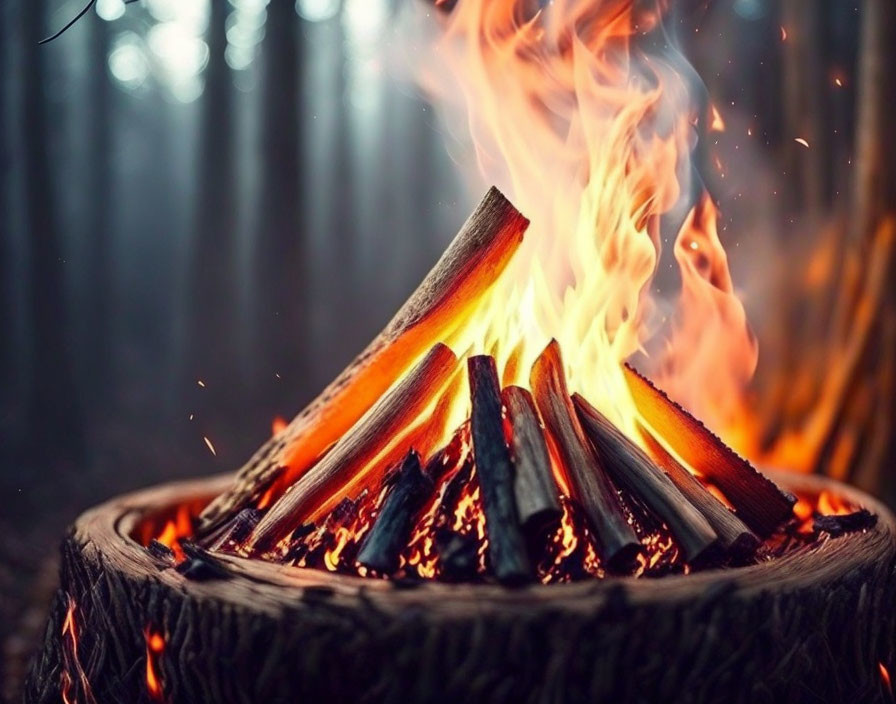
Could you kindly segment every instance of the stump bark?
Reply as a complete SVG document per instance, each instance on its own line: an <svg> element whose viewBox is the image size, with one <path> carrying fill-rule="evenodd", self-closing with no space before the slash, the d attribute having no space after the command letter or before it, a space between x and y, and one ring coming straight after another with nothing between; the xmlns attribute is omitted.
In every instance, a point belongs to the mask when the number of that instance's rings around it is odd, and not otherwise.
<svg viewBox="0 0 896 704"><path fill-rule="evenodd" d="M190 580L128 537L148 515L161 515L183 500L211 499L233 479L225 477L162 486L115 499L82 515L62 545L61 587L47 628L45 645L33 665L26 696L27 703L60 702L64 685L71 702L427 702L653 702L892 701L880 667L894 671L896 548L893 516L872 498L822 477L777 475L775 479L791 490L818 492L826 487L877 514L880 520L868 531L824 540L773 561L753 566L651 580L619 577L570 584L509 589L492 585L406 584L344 576L229 557Z"/></svg>

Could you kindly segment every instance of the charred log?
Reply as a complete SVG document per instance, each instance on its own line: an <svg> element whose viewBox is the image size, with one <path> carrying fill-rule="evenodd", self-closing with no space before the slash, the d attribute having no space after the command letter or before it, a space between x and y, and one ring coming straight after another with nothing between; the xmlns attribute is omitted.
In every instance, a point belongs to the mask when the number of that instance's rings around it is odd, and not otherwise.
<svg viewBox="0 0 896 704"><path fill-rule="evenodd" d="M717 535L705 518L681 493L670 479L653 462L649 457L582 397L576 393L573 401L583 428L593 445L604 466L619 486L624 487L643 503L651 512L665 522L682 551L687 562L691 563L699 560L717 541Z"/></svg>
<svg viewBox="0 0 896 704"><path fill-rule="evenodd" d="M514 468L504 438L500 384L494 359L489 356L473 356L467 361L472 405L471 428L475 464L481 490L482 502L488 536L488 552L492 571L497 579L504 583L522 583L531 578L532 570L528 557L525 541L521 532L514 490Z"/></svg>
<svg viewBox="0 0 896 704"><path fill-rule="evenodd" d="M399 567L399 556L408 541L412 527L412 519L432 492L434 483L421 469L419 457L415 451L411 450L392 479L377 519L361 545L357 561L381 574L392 574Z"/></svg>
<svg viewBox="0 0 896 704"><path fill-rule="evenodd" d="M704 487L699 480L695 477L667 452L662 446L649 432L642 430L642 434L651 456L666 473L678 489L703 515L718 535L720 546L732 555L742 557L753 554L761 542L759 538L733 513Z"/></svg>
<svg viewBox="0 0 896 704"><path fill-rule="evenodd" d="M539 533L557 522L561 515L558 491L552 472L550 457L533 399L526 389L516 386L508 386L503 390L502 397L507 415L511 451L515 472L514 486L516 502L520 520L527 534Z"/></svg>
<svg viewBox="0 0 896 704"><path fill-rule="evenodd" d="M542 353L533 366L530 377L530 383L537 407L561 457L573 497L581 504L591 524L598 542L601 559L613 570L622 570L628 567L641 550L636 534L627 520L616 490L586 438L568 393L559 345L554 339Z"/></svg>
<svg viewBox="0 0 896 704"><path fill-rule="evenodd" d="M815 515L812 528L817 532L824 532L835 538L851 532L861 531L870 529L876 524L878 517L865 509L854 512L840 515Z"/></svg>

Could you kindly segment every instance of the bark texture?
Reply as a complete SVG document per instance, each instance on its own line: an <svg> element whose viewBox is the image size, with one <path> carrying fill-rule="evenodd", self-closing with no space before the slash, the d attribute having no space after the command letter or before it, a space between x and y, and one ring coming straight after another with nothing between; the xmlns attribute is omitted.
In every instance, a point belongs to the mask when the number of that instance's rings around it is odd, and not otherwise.
<svg viewBox="0 0 896 704"><path fill-rule="evenodd" d="M662 701L711 702L892 701L878 664L894 669L894 518L875 500L825 478L793 476L783 482L791 489L835 488L880 516L874 529L820 542L769 564L653 580L622 578L510 590L496 586L424 584L408 590L386 581L351 578L235 558L223 560L199 580L189 580L127 537L141 517L187 497L212 497L230 478L164 486L117 499L82 515L63 544L62 582L42 652L34 663L26 698L27 703L60 702L62 682L70 682L68 698L82 702L185 702L406 701L509 702ZM162 690L154 696L146 684L149 667ZM77 637L77 652L72 651L72 629Z"/></svg>

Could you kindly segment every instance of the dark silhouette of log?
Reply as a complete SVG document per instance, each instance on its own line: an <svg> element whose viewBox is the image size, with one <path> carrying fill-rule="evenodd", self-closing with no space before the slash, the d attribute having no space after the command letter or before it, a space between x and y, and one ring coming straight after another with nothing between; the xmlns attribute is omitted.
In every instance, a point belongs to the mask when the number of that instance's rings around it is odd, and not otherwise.
<svg viewBox="0 0 896 704"><path fill-rule="evenodd" d="M266 443L239 472L233 486L211 502L200 518L199 530L204 533L224 521L266 489L277 476L287 486L300 476L376 402L405 369L409 362L440 340L465 318L465 314L493 284L521 242L529 222L493 187L485 197L424 281L378 337L283 431Z"/></svg>
<svg viewBox="0 0 896 704"><path fill-rule="evenodd" d="M500 383L494 358L485 354L468 358L468 372L472 406L471 427L474 460L480 487L488 541L488 553L491 569L496 578L503 583L518 584L531 579L532 567L528 558L526 544L521 531L514 490L514 469L504 437Z"/></svg>
<svg viewBox="0 0 896 704"><path fill-rule="evenodd" d="M631 367L626 366L624 372L637 410L649 426L650 430L660 435L687 464L718 487L743 521L760 537L766 537L792 514L794 498L783 493L775 484L758 472L747 462L726 446L702 424Z"/></svg>
<svg viewBox="0 0 896 704"><path fill-rule="evenodd" d="M878 515L877 525L834 539L827 537L786 556L747 567L649 579L609 578L559 586L535 584L512 590L489 584L460 585L423 582L412 588L390 581L359 578L223 555L216 556L231 578L194 581L161 564L129 536L146 515L170 512L176 503L206 498L224 489L230 477L167 485L118 498L81 516L62 545L60 589L27 685L26 704L59 704L63 668L74 664L63 626L70 609L78 635L77 658L97 704L147 701L147 634L160 634L165 642L153 662L164 701L174 704L223 701L279 702L384 702L432 700L460 702L587 701L680 701L684 691L709 700L776 701L887 702L892 696L881 677L879 662L890 668L896 629L896 612L890 607L896 583L896 529L892 515L882 504L856 490L819 476L777 475L791 489L814 494L826 489ZM69 701L87 702L78 679Z"/></svg>
<svg viewBox="0 0 896 704"><path fill-rule="evenodd" d="M374 405L336 444L317 465L313 467L275 502L256 528L248 543L249 547L263 549L271 546L302 522L326 510L329 504L339 500L341 491L348 482L359 479L359 472L383 451L407 425L412 423L440 393L457 366L457 360L453 352L444 344L436 344L412 371Z"/></svg>
<svg viewBox="0 0 896 704"><path fill-rule="evenodd" d="M594 530L601 558L610 569L618 571L628 568L642 549L634 530L627 520L618 495L605 470L585 436L568 393L559 344L553 339L532 366L530 384L538 410L561 458L572 497L581 504Z"/></svg>
<svg viewBox="0 0 896 704"><path fill-rule="evenodd" d="M398 567L400 553L407 545L413 525L412 519L432 492L434 487L431 479L423 473L417 453L411 450L397 470L374 524L364 539L357 557L358 562L384 575L393 573Z"/></svg>
<svg viewBox="0 0 896 704"><path fill-rule="evenodd" d="M642 436L654 461L658 463L679 490L704 516L718 536L720 546L729 553L740 556L751 555L760 544L759 538L733 513L704 487L691 473L675 460L649 432L642 429Z"/></svg>
<svg viewBox="0 0 896 704"><path fill-rule="evenodd" d="M699 561L710 547L715 546L718 536L704 517L682 494L666 474L656 466L650 458L579 394L575 394L572 398L582 426L593 445L604 466L619 486L624 487L667 525L688 563Z"/></svg>
<svg viewBox="0 0 896 704"><path fill-rule="evenodd" d="M813 523L813 530L817 532L826 532L832 537L839 537L847 533L870 529L876 524L878 517L865 509L861 509L852 513L839 515L815 515Z"/></svg>
<svg viewBox="0 0 896 704"><path fill-rule="evenodd" d="M527 533L538 533L558 521L562 513L558 497L558 490L553 476L549 453L532 397L528 390L517 386L507 386L501 394L506 411L511 455L515 470L514 489L520 521Z"/></svg>

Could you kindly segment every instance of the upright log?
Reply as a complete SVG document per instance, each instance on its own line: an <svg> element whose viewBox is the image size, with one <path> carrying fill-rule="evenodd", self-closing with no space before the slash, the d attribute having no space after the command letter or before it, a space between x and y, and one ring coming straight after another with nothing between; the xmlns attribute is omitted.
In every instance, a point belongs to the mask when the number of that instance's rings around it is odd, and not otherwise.
<svg viewBox="0 0 896 704"><path fill-rule="evenodd" d="M440 392L457 367L457 360L453 352L445 345L437 344L412 371L384 396L344 435L322 460L290 487L284 495L274 504L255 529L249 541L249 547L265 549L277 542L327 500L338 496L341 489L350 482L359 478L359 472L388 446L394 438L426 408Z"/></svg>
<svg viewBox="0 0 896 704"><path fill-rule="evenodd" d="M665 522L682 551L686 561L692 563L699 560L709 548L716 544L717 534L701 513L685 498L666 474L656 466L650 458L579 394L574 394L573 400L580 422L607 470L620 486L624 487L644 503L651 512Z"/></svg>
<svg viewBox="0 0 896 704"><path fill-rule="evenodd" d="M415 451L411 449L394 476L374 524L363 541L357 558L358 562L384 575L391 574L399 567L399 555L408 542L413 525L411 521L426 499L433 492L433 481L421 470L420 459Z"/></svg>
<svg viewBox="0 0 896 704"><path fill-rule="evenodd" d="M531 579L532 571L525 542L521 533L514 491L514 469L504 438L500 384L494 358L483 355L468 358L468 370L472 405L471 426L474 459L481 492L488 542L488 553L493 573L503 583L521 583Z"/></svg>
<svg viewBox="0 0 896 704"><path fill-rule="evenodd" d="M567 482L574 498L581 504L595 533L601 558L610 569L618 571L627 568L642 549L632 526L628 522L615 489L585 436L568 393L559 345L553 339L532 366L530 383L537 407L561 457L567 477Z"/></svg>
<svg viewBox="0 0 896 704"><path fill-rule="evenodd" d="M783 493L775 484L758 472L747 462L726 446L702 424L631 367L625 366L625 377L637 410L652 430L665 439L676 453L691 467L718 487L743 521L762 538L766 537L792 514L794 498Z"/></svg>
<svg viewBox="0 0 896 704"><path fill-rule="evenodd" d="M437 263L415 292L387 326L331 384L282 431L267 442L238 473L233 485L209 504L200 517L198 531L202 535L230 518L265 491L276 478L279 489L284 490L306 471L368 411L406 369L409 363L449 334L466 318L465 314L496 281L522 241L528 222L496 188L492 187Z"/></svg>
<svg viewBox="0 0 896 704"><path fill-rule="evenodd" d="M501 393L507 416L507 427L512 458L515 469L514 489L520 521L527 533L536 533L559 520L562 513L558 497L558 490L553 476L549 453L533 400L529 391L519 386L507 386Z"/></svg>
<svg viewBox="0 0 896 704"><path fill-rule="evenodd" d="M713 495L685 468L668 452L650 432L642 428L641 433L650 454L653 458L666 473L680 491L703 515L718 535L720 546L728 552L738 556L746 556L752 554L759 546L760 540L743 522Z"/></svg>

